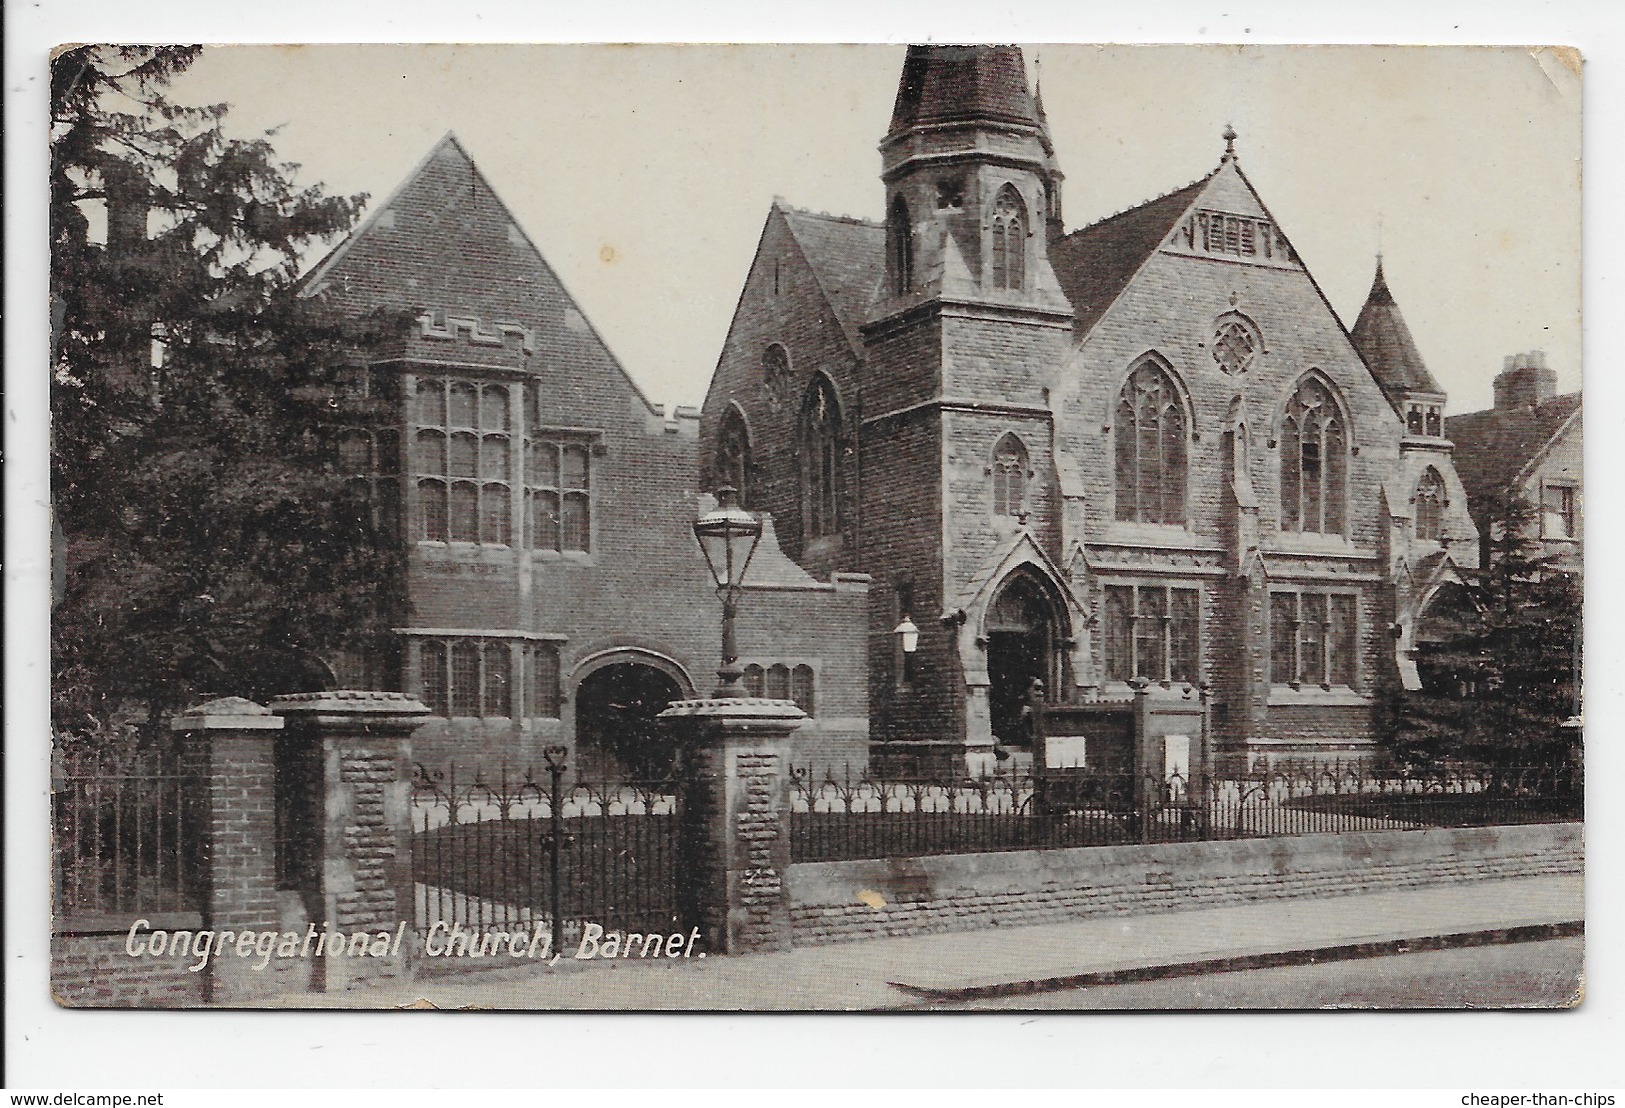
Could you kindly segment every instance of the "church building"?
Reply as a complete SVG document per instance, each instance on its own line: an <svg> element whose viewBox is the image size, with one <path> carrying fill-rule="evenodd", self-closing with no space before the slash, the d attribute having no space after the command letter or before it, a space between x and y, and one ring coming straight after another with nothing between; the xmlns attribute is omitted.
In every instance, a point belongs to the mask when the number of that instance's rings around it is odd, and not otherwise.
<svg viewBox="0 0 1625 1108"><path fill-rule="evenodd" d="M367 488L378 512L401 531L406 550L406 620L391 656L356 661L337 676L342 686L400 689L419 697L437 717L414 735L414 758L431 768L459 763L466 781L476 765L490 775L541 766L544 746L565 744L572 767L591 778L656 776L670 768L671 747L654 718L672 700L711 694L720 657L720 603L691 526L714 502L698 486L698 412L654 406L626 372L459 141L447 134L383 203L304 278L303 292L360 319L384 312L403 329L351 372L349 394L336 400L355 422L339 443L337 463ZM741 660L762 692L796 701L809 716L800 731L804 761L836 766L865 760L868 743L864 629L867 581L856 573L810 574L783 555L769 529L751 561L738 629Z"/></svg>
<svg viewBox="0 0 1625 1108"><path fill-rule="evenodd" d="M1216 749L1233 759L1354 756L1375 742L1373 707L1383 688L1416 685L1414 633L1432 598L1478 560L1478 538L1443 425L1444 394L1427 369L1380 267L1353 329L1345 327L1245 173L1230 130L1217 165L1197 182L1070 233L1063 222L1061 159L1016 47L911 47L881 148L882 223L772 205L699 421L700 487L737 486L747 507L771 516L784 551L812 580L868 577L865 655L872 755L895 765L952 767L995 744L1022 745L1021 705L1036 678L1052 702L1124 697L1147 682L1153 695L1192 696L1207 688Z"/></svg>

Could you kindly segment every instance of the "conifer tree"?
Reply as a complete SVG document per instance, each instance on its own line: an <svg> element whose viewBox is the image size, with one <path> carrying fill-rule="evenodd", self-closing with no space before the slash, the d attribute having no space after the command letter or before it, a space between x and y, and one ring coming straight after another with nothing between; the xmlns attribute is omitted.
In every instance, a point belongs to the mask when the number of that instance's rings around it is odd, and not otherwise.
<svg viewBox="0 0 1625 1108"><path fill-rule="evenodd" d="M88 47L62 51L51 65L52 491L61 573L52 626L53 712L59 734L96 733L125 718L155 733L166 714L206 696L241 695L256 699L327 685L339 652L381 649L399 619L401 552L397 531L367 500L334 449L341 426L373 418L341 400L341 376L388 328L382 321L365 328L332 317L318 301L298 295L297 273L310 252L347 231L366 197L328 197L319 186L295 187L295 166L278 162L269 136L241 140L225 131L226 105L189 107L170 100L170 83L198 58L200 47Z"/></svg>
<svg viewBox="0 0 1625 1108"><path fill-rule="evenodd" d="M1476 573L1467 592L1477 618L1442 643L1423 660L1430 679L1424 691L1399 694L1386 707L1385 731L1392 751L1403 761L1424 763L1443 758L1461 758L1502 767L1540 767L1566 764L1570 731L1562 725L1579 711L1582 596L1578 579L1557 570L1532 535L1537 533L1535 507L1521 497L1501 497L1478 523L1489 532L1490 563Z"/></svg>

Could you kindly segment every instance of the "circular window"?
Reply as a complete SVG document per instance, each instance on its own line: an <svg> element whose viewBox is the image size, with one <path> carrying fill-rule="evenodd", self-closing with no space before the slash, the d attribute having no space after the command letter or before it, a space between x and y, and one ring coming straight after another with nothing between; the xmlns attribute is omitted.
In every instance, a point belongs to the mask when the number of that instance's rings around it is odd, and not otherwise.
<svg viewBox="0 0 1625 1108"><path fill-rule="evenodd" d="M1239 375L1249 368L1262 344L1255 330L1246 322L1239 318L1232 317L1220 321L1214 335L1211 352L1217 364L1226 374Z"/></svg>

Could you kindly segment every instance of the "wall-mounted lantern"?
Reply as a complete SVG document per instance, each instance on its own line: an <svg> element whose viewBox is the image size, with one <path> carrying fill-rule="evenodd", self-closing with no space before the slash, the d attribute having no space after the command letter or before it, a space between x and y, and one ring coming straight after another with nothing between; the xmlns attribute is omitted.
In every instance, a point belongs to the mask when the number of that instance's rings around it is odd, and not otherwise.
<svg viewBox="0 0 1625 1108"><path fill-rule="evenodd" d="M914 674L914 659L918 647L920 632L919 627L913 623L908 613L904 613L901 621L893 632L901 649L903 664L903 680L905 684L912 681Z"/></svg>

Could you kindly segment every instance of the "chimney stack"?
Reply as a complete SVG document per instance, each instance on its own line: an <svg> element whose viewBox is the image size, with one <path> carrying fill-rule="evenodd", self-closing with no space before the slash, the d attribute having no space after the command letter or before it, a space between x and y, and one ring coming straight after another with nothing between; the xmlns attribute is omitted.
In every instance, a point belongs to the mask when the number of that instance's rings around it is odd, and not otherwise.
<svg viewBox="0 0 1625 1108"><path fill-rule="evenodd" d="M1494 380L1495 409L1508 410L1537 407L1556 395L1556 371L1547 368L1545 351L1536 350L1506 356L1502 371Z"/></svg>

